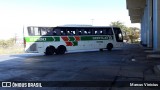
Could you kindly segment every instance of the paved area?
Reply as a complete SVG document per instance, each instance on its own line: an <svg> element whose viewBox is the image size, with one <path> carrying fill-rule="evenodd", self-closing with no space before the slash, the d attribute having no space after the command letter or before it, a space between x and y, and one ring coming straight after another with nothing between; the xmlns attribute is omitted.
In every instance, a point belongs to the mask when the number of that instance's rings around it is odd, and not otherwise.
<svg viewBox="0 0 160 90"><path fill-rule="evenodd" d="M129 84L135 81L160 81L160 75L157 74L154 69L156 65L160 65L160 61L159 58L149 58L146 56L150 53L146 52L144 48L137 44L126 44L123 48L119 49L116 49L110 52L106 50L107 51L99 52L101 51L84 52L68 53L64 55L60 55L46 56L37 54L7 55L0 56L0 80L3 81L81 81L85 82L90 81L94 83L98 81L101 85L103 81L107 82L108 86L107 85L103 87L83 87L83 85L79 87L58 87L28 88L0 88L0 89L7 90L28 90L26 89L39 90L159 90L160 86L159 84L159 87L130 87Z"/></svg>

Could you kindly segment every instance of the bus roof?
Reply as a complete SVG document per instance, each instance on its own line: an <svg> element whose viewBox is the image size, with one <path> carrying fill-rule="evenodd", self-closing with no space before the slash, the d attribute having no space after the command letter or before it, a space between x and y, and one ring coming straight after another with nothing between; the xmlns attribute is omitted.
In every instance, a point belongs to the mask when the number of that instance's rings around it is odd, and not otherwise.
<svg viewBox="0 0 160 90"><path fill-rule="evenodd" d="M56 27L67 28L67 27L70 28L118 28L120 27L108 26L94 26L90 25L92 26L58 26Z"/></svg>
<svg viewBox="0 0 160 90"><path fill-rule="evenodd" d="M60 26L26 26L29 27L39 27L52 28L53 27L54 28L58 27L59 28L118 28L120 27L110 26L99 26L85 25L64 25Z"/></svg>

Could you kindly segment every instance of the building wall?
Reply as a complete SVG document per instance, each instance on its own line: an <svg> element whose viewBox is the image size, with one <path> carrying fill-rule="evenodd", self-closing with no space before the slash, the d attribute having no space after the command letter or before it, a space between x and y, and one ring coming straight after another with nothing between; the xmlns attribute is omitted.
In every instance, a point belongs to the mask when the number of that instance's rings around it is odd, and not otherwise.
<svg viewBox="0 0 160 90"><path fill-rule="evenodd" d="M129 14L131 19L131 22L136 23L141 23L141 38L142 44L148 47L154 48L152 49L155 51L160 51L160 34L159 36L160 32L160 0L126 0L127 4L127 9L129 10ZM135 18L138 16L140 18Z"/></svg>
<svg viewBox="0 0 160 90"><path fill-rule="evenodd" d="M159 36L160 32L160 24L159 26L160 22L160 16L159 18L160 14L160 5L159 7L160 3L160 0L153 0L153 47L154 51L160 51L160 34Z"/></svg>

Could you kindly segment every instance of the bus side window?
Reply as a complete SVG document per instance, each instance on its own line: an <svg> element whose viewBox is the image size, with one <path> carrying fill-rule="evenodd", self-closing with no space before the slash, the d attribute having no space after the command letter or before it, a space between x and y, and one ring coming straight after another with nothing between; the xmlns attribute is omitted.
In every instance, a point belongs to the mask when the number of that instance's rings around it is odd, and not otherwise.
<svg viewBox="0 0 160 90"><path fill-rule="evenodd" d="M35 36L39 36L40 34L40 29L37 28L39 27L34 27Z"/></svg>
<svg viewBox="0 0 160 90"><path fill-rule="evenodd" d="M106 33L106 35L113 35L112 29L111 28L107 28Z"/></svg>
<svg viewBox="0 0 160 90"><path fill-rule="evenodd" d="M84 33L84 29L81 29L80 27L78 34L81 35L86 35Z"/></svg>
<svg viewBox="0 0 160 90"><path fill-rule="evenodd" d="M56 36L57 34L58 36L61 35L61 30L59 28L55 28L54 31L56 32Z"/></svg>
<svg viewBox="0 0 160 90"><path fill-rule="evenodd" d="M51 31L53 32L53 35L57 35L56 30Z"/></svg>
<svg viewBox="0 0 160 90"><path fill-rule="evenodd" d="M93 35L96 35L97 31L96 32L93 28Z"/></svg>
<svg viewBox="0 0 160 90"><path fill-rule="evenodd" d="M29 36L33 36L34 35L34 31L31 27L27 27L28 31L28 34Z"/></svg>
<svg viewBox="0 0 160 90"><path fill-rule="evenodd" d="M80 31L79 30L78 35L82 35L82 31Z"/></svg>
<svg viewBox="0 0 160 90"><path fill-rule="evenodd" d="M100 32L100 35L103 35L103 30L98 31Z"/></svg>
<svg viewBox="0 0 160 90"><path fill-rule="evenodd" d="M97 35L97 31L94 31L94 34Z"/></svg>
<svg viewBox="0 0 160 90"><path fill-rule="evenodd" d="M100 35L100 30L95 30L95 35Z"/></svg>
<svg viewBox="0 0 160 90"><path fill-rule="evenodd" d="M71 35L76 35L76 31L71 31Z"/></svg>
<svg viewBox="0 0 160 90"><path fill-rule="evenodd" d="M61 31L61 35L65 35L64 31Z"/></svg>
<svg viewBox="0 0 160 90"><path fill-rule="evenodd" d="M62 34L60 35L63 35L63 31L59 32Z"/></svg>
<svg viewBox="0 0 160 90"><path fill-rule="evenodd" d="M73 28L69 28L67 31L67 35L76 35L76 30Z"/></svg>
<svg viewBox="0 0 160 90"><path fill-rule="evenodd" d="M79 30L77 29L75 29L75 35L79 35Z"/></svg>
<svg viewBox="0 0 160 90"><path fill-rule="evenodd" d="M103 35L106 35L106 29L103 29Z"/></svg>
<svg viewBox="0 0 160 90"><path fill-rule="evenodd" d="M42 28L40 28L41 30L41 35L46 35L46 31Z"/></svg>
<svg viewBox="0 0 160 90"><path fill-rule="evenodd" d="M47 30L47 36L52 36L53 34L52 35L53 31L51 31Z"/></svg>
<svg viewBox="0 0 160 90"><path fill-rule="evenodd" d="M37 27L30 27L26 28L28 29L28 35L31 36L39 36L41 33L40 29Z"/></svg>
<svg viewBox="0 0 160 90"><path fill-rule="evenodd" d="M88 31L88 35L92 35L92 29L89 29Z"/></svg>
<svg viewBox="0 0 160 90"><path fill-rule="evenodd" d="M47 32L47 34L45 35L52 36L53 36L53 29L49 28L45 28Z"/></svg>
<svg viewBox="0 0 160 90"><path fill-rule="evenodd" d="M66 29L61 29L61 33L60 31L61 35L67 35Z"/></svg>
<svg viewBox="0 0 160 90"><path fill-rule="evenodd" d="M39 27L39 29L41 33L40 35L46 36L49 35L49 36L54 35L52 33L52 29L51 28L43 27Z"/></svg>
<svg viewBox="0 0 160 90"><path fill-rule="evenodd" d="M84 31L84 35L88 35L88 33L85 29Z"/></svg>
<svg viewBox="0 0 160 90"><path fill-rule="evenodd" d="M85 29L84 31L84 35L91 35L92 33L91 34L91 29Z"/></svg>
<svg viewBox="0 0 160 90"><path fill-rule="evenodd" d="M70 31L67 31L67 35L71 35Z"/></svg>

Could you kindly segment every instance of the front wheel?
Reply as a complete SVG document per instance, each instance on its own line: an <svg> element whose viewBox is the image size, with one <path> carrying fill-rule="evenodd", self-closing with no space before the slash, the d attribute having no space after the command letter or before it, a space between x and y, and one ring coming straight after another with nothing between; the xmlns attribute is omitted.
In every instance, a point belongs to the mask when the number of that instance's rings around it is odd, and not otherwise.
<svg viewBox="0 0 160 90"><path fill-rule="evenodd" d="M113 45L114 44L111 43L107 44L107 47L108 51L111 51L113 47Z"/></svg>

